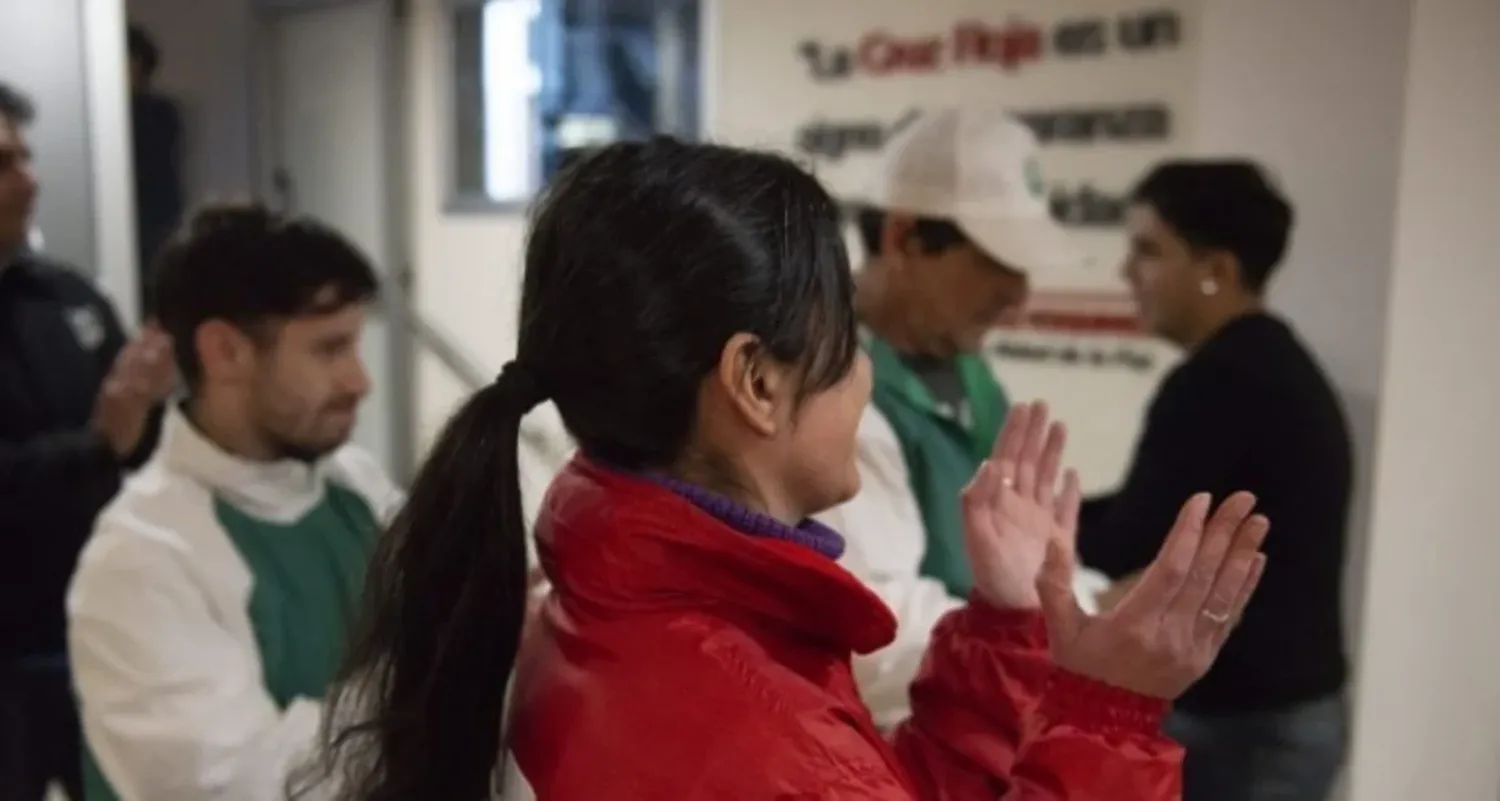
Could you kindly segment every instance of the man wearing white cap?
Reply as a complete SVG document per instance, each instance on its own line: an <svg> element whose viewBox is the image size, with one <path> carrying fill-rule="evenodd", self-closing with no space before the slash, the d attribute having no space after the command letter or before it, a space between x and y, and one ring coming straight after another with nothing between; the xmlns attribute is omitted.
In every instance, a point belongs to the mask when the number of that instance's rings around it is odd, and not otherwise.
<svg viewBox="0 0 1500 801"><path fill-rule="evenodd" d="M1001 322L1019 315L1027 299L1031 277L1073 263L1065 233L1051 217L1032 132L1000 108L973 107L932 111L909 124L885 145L883 169L858 218L867 261L857 280L856 300L874 370L874 395L859 432L862 490L855 499L825 516L849 541L843 563L888 602L900 621L896 642L855 663L862 694L882 727L898 723L908 711L907 689L918 668L934 624L968 594L973 578L965 555L959 495L990 451L1009 407L1007 398L978 351L986 334Z"/></svg>

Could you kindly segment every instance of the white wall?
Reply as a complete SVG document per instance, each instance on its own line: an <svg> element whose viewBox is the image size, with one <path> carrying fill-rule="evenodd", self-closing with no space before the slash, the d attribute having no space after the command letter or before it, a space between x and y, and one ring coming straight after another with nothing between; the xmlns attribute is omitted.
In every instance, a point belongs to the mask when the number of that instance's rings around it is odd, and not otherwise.
<svg viewBox="0 0 1500 801"><path fill-rule="evenodd" d="M47 252L86 271L96 270L93 213L93 179L90 169L88 98L84 72L83 5L77 0L5 0L0 3L0 79L28 93L38 105L38 118L28 134L42 188L37 209L37 222L44 232Z"/></svg>
<svg viewBox="0 0 1500 801"><path fill-rule="evenodd" d="M1500 451L1500 393L1493 321L1500 292L1500 220L1495 213L1495 192L1500 183L1500 53L1493 44L1500 27L1500 5L1492 0L1418 0L1413 6L1391 288L1376 471L1352 791L1357 801L1393 801L1416 798L1491 801L1500 793L1500 632L1497 627L1500 550L1492 507L1495 454Z"/></svg>
<svg viewBox="0 0 1500 801"><path fill-rule="evenodd" d="M93 261L101 287L113 300L117 313L129 330L139 317L139 281L134 173L128 92L127 49L125 39L125 10L121 0L82 0L83 62L89 123L89 167L93 180L93 216L95 253Z"/></svg>

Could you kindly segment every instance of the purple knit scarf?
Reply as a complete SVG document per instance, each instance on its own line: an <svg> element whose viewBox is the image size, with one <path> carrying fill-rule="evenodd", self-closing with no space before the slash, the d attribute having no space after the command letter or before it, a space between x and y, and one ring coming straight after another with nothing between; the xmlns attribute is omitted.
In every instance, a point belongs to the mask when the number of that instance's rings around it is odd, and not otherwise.
<svg viewBox="0 0 1500 801"><path fill-rule="evenodd" d="M845 545L843 537L831 528L812 519L806 519L796 526L789 526L769 516L750 509L726 497L690 483L659 474L644 475L647 480L675 493L708 514L740 532L751 536L778 539L798 544L811 549L831 559L838 560L844 551Z"/></svg>

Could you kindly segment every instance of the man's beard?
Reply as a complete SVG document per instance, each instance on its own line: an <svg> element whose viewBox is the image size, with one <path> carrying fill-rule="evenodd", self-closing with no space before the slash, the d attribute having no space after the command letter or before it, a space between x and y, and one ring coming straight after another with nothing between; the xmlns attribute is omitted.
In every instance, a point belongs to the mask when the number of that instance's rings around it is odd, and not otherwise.
<svg viewBox="0 0 1500 801"><path fill-rule="evenodd" d="M347 443L352 434L352 425L341 432L330 424L336 415L349 414L351 421L356 417L361 400L359 396L341 396L329 400L309 411L292 404L270 403L270 398L261 397L256 405L255 421L260 440L275 459L288 459L310 464L320 460Z"/></svg>
<svg viewBox="0 0 1500 801"><path fill-rule="evenodd" d="M283 435L268 427L264 432L264 437L276 459L288 459L310 464L317 462L339 448L346 444L349 438L347 435L336 439L317 442L294 439Z"/></svg>
<svg viewBox="0 0 1500 801"><path fill-rule="evenodd" d="M343 441L317 446L296 443L278 438L272 438L271 443L278 460L293 460L309 464L317 462L343 445Z"/></svg>

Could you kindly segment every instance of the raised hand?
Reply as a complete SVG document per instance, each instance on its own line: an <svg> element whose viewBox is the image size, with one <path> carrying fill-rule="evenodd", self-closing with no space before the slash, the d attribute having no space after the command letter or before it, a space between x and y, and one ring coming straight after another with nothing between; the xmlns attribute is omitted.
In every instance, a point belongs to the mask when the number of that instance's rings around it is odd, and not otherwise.
<svg viewBox="0 0 1500 801"><path fill-rule="evenodd" d="M990 457L981 466L962 496L967 549L974 572L976 593L988 603L1001 608L1033 608L1041 604L1036 583L1052 543L1071 553L1076 532L1080 493L1076 473L1066 471L1061 492L1055 491L1067 432L1061 423L1050 423L1045 404L1020 404L1011 410Z"/></svg>
<svg viewBox="0 0 1500 801"><path fill-rule="evenodd" d="M167 399L176 387L177 375L171 338L160 326L153 322L148 321L139 336L127 344L121 358L117 359L113 377L128 383L134 392L154 405Z"/></svg>
<svg viewBox="0 0 1500 801"><path fill-rule="evenodd" d="M1270 525L1264 516L1252 514L1256 499L1248 493L1238 493L1225 500L1209 518L1211 499L1205 493L1192 497L1185 505L1157 557L1113 609L1091 618L1078 607L1071 586L1073 554L1060 544L1053 546L1038 584L1055 664L1066 669L1121 688L1162 699L1175 699L1208 670L1241 615L1262 575L1266 558L1258 551Z"/></svg>
<svg viewBox="0 0 1500 801"><path fill-rule="evenodd" d="M172 355L172 344L168 336L158 328L149 325L138 338L126 344L116 358L99 391L94 407L93 424L106 438L115 454L123 459L135 451L143 437L151 409L170 395L175 383L176 373Z"/></svg>

